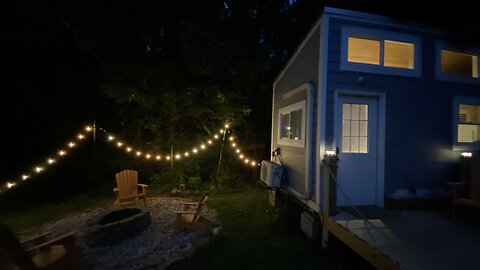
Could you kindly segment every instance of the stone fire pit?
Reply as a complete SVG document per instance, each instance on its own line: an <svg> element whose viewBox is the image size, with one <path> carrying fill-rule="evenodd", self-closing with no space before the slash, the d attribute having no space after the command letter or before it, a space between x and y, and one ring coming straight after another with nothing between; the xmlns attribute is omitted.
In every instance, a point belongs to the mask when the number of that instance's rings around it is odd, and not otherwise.
<svg viewBox="0 0 480 270"><path fill-rule="evenodd" d="M88 224L86 238L86 244L89 246L99 246L116 245L144 230L151 224L150 212L146 209L140 208L125 208L123 209L116 210L101 214L93 218L92 222Z"/></svg>

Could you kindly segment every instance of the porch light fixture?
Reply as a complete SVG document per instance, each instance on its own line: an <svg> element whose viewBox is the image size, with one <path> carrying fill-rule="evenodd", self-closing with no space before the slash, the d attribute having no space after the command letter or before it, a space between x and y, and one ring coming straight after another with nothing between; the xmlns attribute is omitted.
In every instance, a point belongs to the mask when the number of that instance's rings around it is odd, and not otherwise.
<svg viewBox="0 0 480 270"><path fill-rule="evenodd" d="M335 151L327 150L326 153L327 156L335 156L336 154L336 152Z"/></svg>

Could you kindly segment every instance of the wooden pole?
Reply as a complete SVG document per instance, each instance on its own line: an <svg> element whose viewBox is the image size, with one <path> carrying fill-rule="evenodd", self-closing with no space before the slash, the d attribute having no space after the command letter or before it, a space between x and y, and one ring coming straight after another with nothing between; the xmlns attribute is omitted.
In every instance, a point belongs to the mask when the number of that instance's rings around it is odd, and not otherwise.
<svg viewBox="0 0 480 270"><path fill-rule="evenodd" d="M170 160L171 170L173 170L174 154L173 156L174 150L173 144L171 145L171 149Z"/></svg>
<svg viewBox="0 0 480 270"><path fill-rule="evenodd" d="M225 141L227 132L227 128L225 128L223 135L221 149L220 151L219 158L216 175L215 184L215 190L219 189L218 188L218 184L219 176L221 165Z"/></svg>

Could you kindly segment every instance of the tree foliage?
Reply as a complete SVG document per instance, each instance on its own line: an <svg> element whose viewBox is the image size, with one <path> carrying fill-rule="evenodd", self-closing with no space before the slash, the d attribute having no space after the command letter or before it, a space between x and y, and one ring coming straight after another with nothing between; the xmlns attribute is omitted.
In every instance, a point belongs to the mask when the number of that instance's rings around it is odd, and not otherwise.
<svg viewBox="0 0 480 270"><path fill-rule="evenodd" d="M101 103L98 116L107 128L115 130L132 141L144 144L159 145L176 145L183 141L193 141L197 133L201 137L216 131L224 120L256 133L256 139L265 141L270 132L271 85L280 67L286 60L293 44L307 31L304 26L298 31L299 18L295 11L306 7L291 1L160 1L144 0L138 1L118 0L89 3L82 1L55 4L59 19L74 32L83 51L94 57L99 64L99 71L102 76L101 92L108 97L108 110L102 110ZM308 24L316 17L310 16ZM319 7L309 13L318 12Z"/></svg>

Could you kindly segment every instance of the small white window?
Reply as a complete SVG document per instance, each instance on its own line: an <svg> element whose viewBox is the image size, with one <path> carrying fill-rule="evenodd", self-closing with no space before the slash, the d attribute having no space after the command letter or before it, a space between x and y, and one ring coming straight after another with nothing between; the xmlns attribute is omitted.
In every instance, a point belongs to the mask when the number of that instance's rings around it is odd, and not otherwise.
<svg viewBox="0 0 480 270"><path fill-rule="evenodd" d="M478 78L478 57L474 55L446 50L441 50L441 71L446 74L463 76L467 77Z"/></svg>
<svg viewBox="0 0 480 270"><path fill-rule="evenodd" d="M342 153L368 153L368 104L355 104L343 103L342 122Z"/></svg>
<svg viewBox="0 0 480 270"><path fill-rule="evenodd" d="M458 132L457 141L461 143L474 143L480 141L479 137L480 125L480 106L461 104L459 105L458 124Z"/></svg>
<svg viewBox="0 0 480 270"><path fill-rule="evenodd" d="M279 144L289 145L296 146L304 146L305 142L305 112L306 102L302 101L279 109Z"/></svg>

